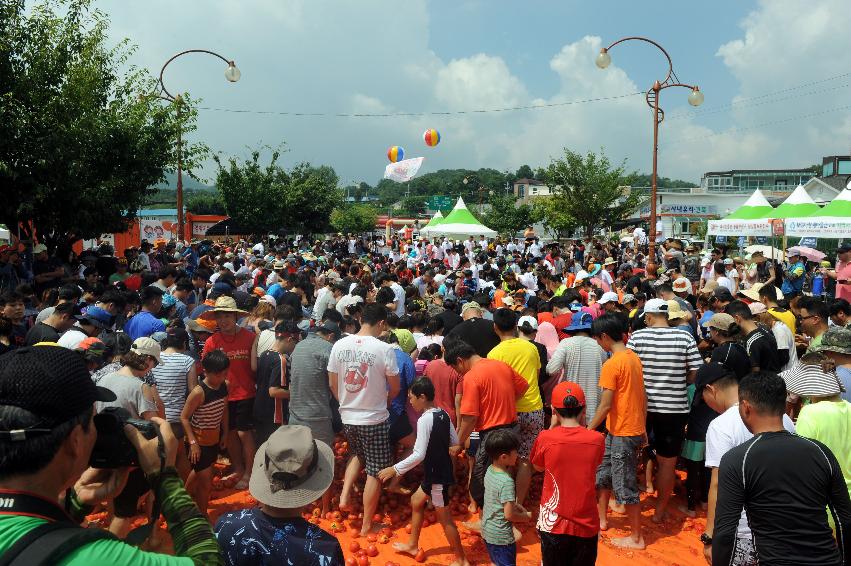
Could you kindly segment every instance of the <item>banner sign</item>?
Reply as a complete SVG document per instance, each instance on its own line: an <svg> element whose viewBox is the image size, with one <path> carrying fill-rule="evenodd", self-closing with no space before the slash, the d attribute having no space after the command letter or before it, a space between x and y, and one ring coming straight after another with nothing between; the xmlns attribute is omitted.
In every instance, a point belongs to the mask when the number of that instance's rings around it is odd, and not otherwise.
<svg viewBox="0 0 851 566"><path fill-rule="evenodd" d="M848 239L851 234L851 218L827 217L810 217L812 218L794 219L790 219L786 221L786 226L787 234L793 236L803 236L844 239Z"/></svg>
<svg viewBox="0 0 851 566"><path fill-rule="evenodd" d="M209 229L219 222L192 222L192 237L204 237Z"/></svg>
<svg viewBox="0 0 851 566"><path fill-rule="evenodd" d="M746 240L745 236L739 236L738 239L738 246L739 248L743 248L745 246L745 242Z"/></svg>
<svg viewBox="0 0 851 566"><path fill-rule="evenodd" d="M747 236L766 236L772 234L772 225L770 220L710 220L708 223L708 233L712 235Z"/></svg>
<svg viewBox="0 0 851 566"><path fill-rule="evenodd" d="M807 247L816 248L817 246L817 237L802 237L799 242L799 246L803 246Z"/></svg>
<svg viewBox="0 0 851 566"><path fill-rule="evenodd" d="M152 243L157 239L171 240L173 236L173 230L176 230L176 224L170 220L148 219L142 218L140 221L140 238Z"/></svg>
<svg viewBox="0 0 851 566"><path fill-rule="evenodd" d="M384 178L399 182L406 182L411 180L417 173L421 166L424 159L422 156L417 158L407 159L393 163L389 163L385 169Z"/></svg>
<svg viewBox="0 0 851 566"><path fill-rule="evenodd" d="M756 244L763 245L768 245L769 243L770 238L763 236L757 236L755 239Z"/></svg>
<svg viewBox="0 0 851 566"><path fill-rule="evenodd" d="M681 215L703 215L716 214L716 206L712 205L697 205L675 204L660 204L660 212L664 214L667 213Z"/></svg>
<svg viewBox="0 0 851 566"><path fill-rule="evenodd" d="M725 235L718 235L720 236L715 236L715 243L718 244L727 244L727 236Z"/></svg>

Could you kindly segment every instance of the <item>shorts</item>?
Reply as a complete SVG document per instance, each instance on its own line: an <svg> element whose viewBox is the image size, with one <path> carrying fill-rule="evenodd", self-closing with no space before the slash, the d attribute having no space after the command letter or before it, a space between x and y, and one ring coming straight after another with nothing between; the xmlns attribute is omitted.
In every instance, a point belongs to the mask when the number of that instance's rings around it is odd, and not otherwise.
<svg viewBox="0 0 851 566"><path fill-rule="evenodd" d="M737 537L731 562L731 566L758 566L759 563L757 554L753 544L752 538L748 537Z"/></svg>
<svg viewBox="0 0 851 566"><path fill-rule="evenodd" d="M200 472L212 466L217 461L219 452L219 445L214 445L212 446L200 446L200 456L198 462L191 464L192 471ZM187 454L189 454L189 450L187 450Z"/></svg>
<svg viewBox="0 0 851 566"><path fill-rule="evenodd" d="M234 401L228 401L228 413L230 430L241 431L247 431L254 430L254 398Z"/></svg>
<svg viewBox="0 0 851 566"><path fill-rule="evenodd" d="M484 478L487 470L491 463L491 459L486 452L485 447L487 437L491 432L501 429L509 429L516 432L516 423L512 423L506 425L498 426L479 432L480 439L472 469L469 488L471 497L481 509L484 504Z"/></svg>
<svg viewBox="0 0 851 566"><path fill-rule="evenodd" d="M334 448L335 434L333 427L332 419L328 418L320 420L301 420L291 413L288 424L305 426L311 429L315 440L319 440L325 443L330 447Z"/></svg>
<svg viewBox="0 0 851 566"><path fill-rule="evenodd" d="M469 446L466 450L466 453L469 458L475 459L477 451L479 446L480 440L480 436L478 431L472 431L469 437Z"/></svg>
<svg viewBox="0 0 851 566"><path fill-rule="evenodd" d="M537 530L541 543L542 566L594 566L597 558L598 544L598 536L588 537L582 537L565 534L556 534Z"/></svg>
<svg viewBox="0 0 851 566"><path fill-rule="evenodd" d="M182 441L185 437L185 432L181 422L169 422L169 424L175 437L178 441Z"/></svg>
<svg viewBox="0 0 851 566"><path fill-rule="evenodd" d="M663 413L647 412L646 425L648 437L653 435L653 444L657 456L665 458L675 458L679 456L685 435L685 428L688 418L688 413Z"/></svg>
<svg viewBox="0 0 851 566"><path fill-rule="evenodd" d="M430 497L432 504L435 508L439 508L446 507L449 500L449 492L450 484L433 484L429 487L424 484L421 484L421 489Z"/></svg>
<svg viewBox="0 0 851 566"><path fill-rule="evenodd" d="M484 542L491 561L495 566L516 566L516 542L509 545L497 545Z"/></svg>
<svg viewBox="0 0 851 566"><path fill-rule="evenodd" d="M344 424L344 432L348 440L350 451L360 458L365 467L367 475L377 477L379 471L392 465L392 451L389 436L389 425L387 421L376 425L354 425Z"/></svg>
<svg viewBox="0 0 851 566"><path fill-rule="evenodd" d="M637 476L637 469L643 441L643 436L634 436L624 437L607 435L605 441L605 450L602 463L598 467L595 480L597 489L608 489L612 491L618 504L634 505L640 503Z"/></svg>
<svg viewBox="0 0 851 566"><path fill-rule="evenodd" d="M528 459L535 440L544 429L544 411L542 409L535 411L517 413L517 432L520 443L518 450L518 456L523 459Z"/></svg>
<svg viewBox="0 0 851 566"><path fill-rule="evenodd" d="M139 467L131 471L124 489L113 499L114 509L114 515L119 518L131 518L138 514L139 499L151 490L144 473Z"/></svg>
<svg viewBox="0 0 851 566"><path fill-rule="evenodd" d="M392 413L390 418L389 437L391 444L395 444L400 440L413 433L414 431L412 427L406 411L403 411L400 415L393 417Z"/></svg>
<svg viewBox="0 0 851 566"><path fill-rule="evenodd" d="M255 442L258 447L267 441L272 434L282 425L275 423L264 423L255 425Z"/></svg>

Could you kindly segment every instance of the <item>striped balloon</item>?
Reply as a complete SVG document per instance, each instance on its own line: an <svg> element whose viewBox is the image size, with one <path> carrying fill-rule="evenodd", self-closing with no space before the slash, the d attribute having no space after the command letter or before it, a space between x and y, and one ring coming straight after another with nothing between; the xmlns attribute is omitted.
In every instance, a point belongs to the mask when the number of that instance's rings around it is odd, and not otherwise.
<svg viewBox="0 0 851 566"><path fill-rule="evenodd" d="M432 147L437 146L441 139L440 134L437 130L433 129L428 129L424 132L423 137L424 141L427 146Z"/></svg>
<svg viewBox="0 0 851 566"><path fill-rule="evenodd" d="M388 149L387 156L390 162L396 163L404 158L404 149L400 146L393 146Z"/></svg>

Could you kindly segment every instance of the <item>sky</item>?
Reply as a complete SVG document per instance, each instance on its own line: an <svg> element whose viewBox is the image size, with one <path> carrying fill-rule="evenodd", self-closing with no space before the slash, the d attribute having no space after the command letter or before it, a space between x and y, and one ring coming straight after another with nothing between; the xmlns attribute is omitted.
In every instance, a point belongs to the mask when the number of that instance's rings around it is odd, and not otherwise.
<svg viewBox="0 0 851 566"><path fill-rule="evenodd" d="M334 166L343 184L364 181L374 185L383 174L388 146L401 145L407 157L426 157L421 173L450 168L516 170L520 165L545 166L566 148L582 153L603 150L615 164L625 160L628 170L651 171L652 114L641 95L668 72L665 57L653 47L633 40L612 48L612 65L602 71L593 64L600 48L620 38L636 35L649 37L667 49L680 82L700 86L706 102L696 110L687 104L687 88L664 89L659 101L667 116L660 127L659 175L698 182L705 171L754 168L800 168L821 162L821 157L851 151L851 15L844 0L716 0L704 3L663 0L652 4L621 0L602 3L576 0L357 0L153 0L124 2L100 0L95 5L111 19L110 38L116 42L126 37L138 47L130 61L156 75L170 55L189 48L210 49L236 61L243 78L233 85L224 79L224 63L207 55L185 55L169 65L163 80L171 93L187 91L201 100L197 136L224 157L245 158L253 147L286 145L285 166L303 161ZM443 140L436 148L426 147L421 136L426 128L438 129ZM440 113L555 104L527 110L454 114ZM353 117L334 114L431 113L419 116ZM200 174L212 184L216 169L210 164ZM329 116L292 116L300 112Z"/></svg>

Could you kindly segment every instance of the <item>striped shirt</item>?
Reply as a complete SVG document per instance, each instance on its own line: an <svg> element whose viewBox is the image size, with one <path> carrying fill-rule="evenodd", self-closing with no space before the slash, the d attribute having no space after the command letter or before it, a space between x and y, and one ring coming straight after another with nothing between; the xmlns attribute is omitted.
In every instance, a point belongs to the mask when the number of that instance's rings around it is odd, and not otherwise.
<svg viewBox="0 0 851 566"><path fill-rule="evenodd" d="M180 422L180 415L184 406L188 393L187 375L194 365L194 360L188 355L181 353L162 353L160 362L151 372L155 380L156 387L165 407L165 414L167 422Z"/></svg>
<svg viewBox="0 0 851 566"><path fill-rule="evenodd" d="M643 366L644 381L647 398L647 411L661 413L689 413L689 406L687 392L687 375L689 371L698 369L703 363L697 348L696 343L689 331L683 328L663 328L649 327L634 331L626 346L637 353Z"/></svg>
<svg viewBox="0 0 851 566"><path fill-rule="evenodd" d="M218 443L218 434L227 405L227 387L224 383L217 389L211 389L203 380L198 383L204 393L204 400L201 405L196 408L189 420L199 444L203 446L214 445Z"/></svg>

